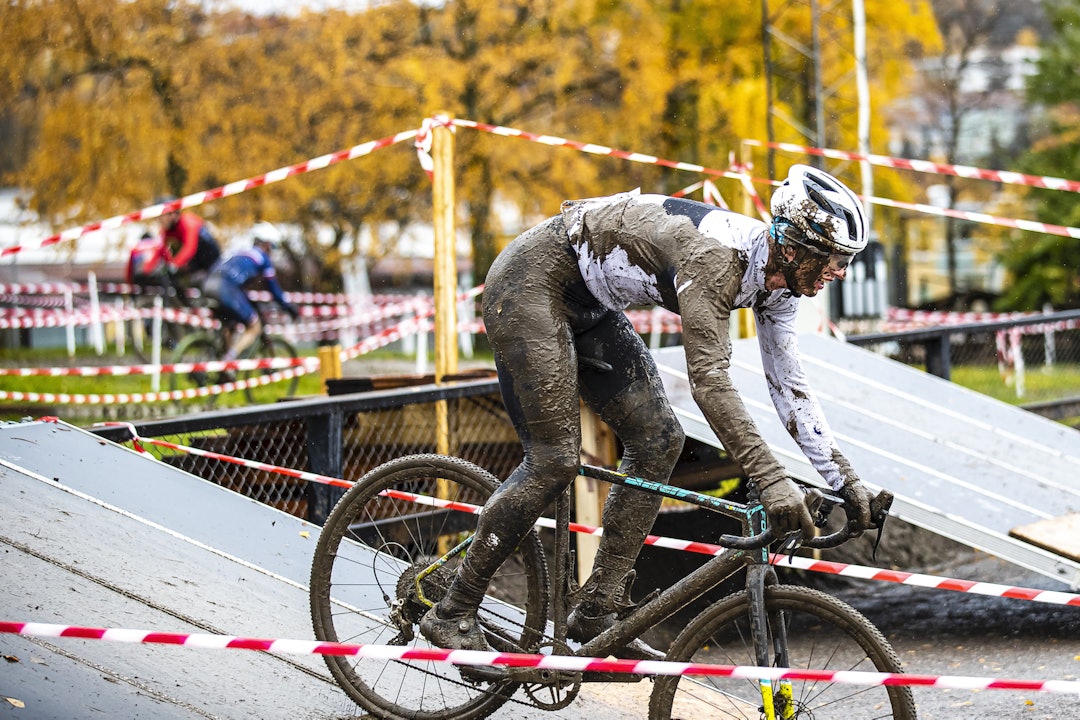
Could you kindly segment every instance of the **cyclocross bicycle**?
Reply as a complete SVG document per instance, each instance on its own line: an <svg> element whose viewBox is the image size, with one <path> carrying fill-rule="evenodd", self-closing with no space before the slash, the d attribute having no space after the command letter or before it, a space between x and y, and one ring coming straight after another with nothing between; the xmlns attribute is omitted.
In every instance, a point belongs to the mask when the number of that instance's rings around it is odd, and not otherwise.
<svg viewBox="0 0 1080 720"><path fill-rule="evenodd" d="M606 657L701 598L744 567L746 588L709 605L678 634L665 655L669 661L825 670L902 672L900 661L880 631L852 607L831 596L812 589L779 583L767 550L774 537L760 503L741 504L591 466L582 466L580 474L682 501L740 520L743 535L722 535L717 542L728 548L670 587L625 610L613 627L586 644L573 647L566 637L566 618L579 591L573 577L569 530L569 492L556 502L554 566L550 575L543 546L534 528L495 576L478 616L491 647L497 651ZM419 619L444 593L476 527L477 512L499 483L489 472L462 459L430 454L401 457L370 470L340 499L323 527L315 552L310 581L311 610L315 635L320 641L430 647L418 632ZM473 720L486 717L510 701L555 711L571 704L585 682L639 682L643 675L580 673L533 668L508 668L506 677L493 682L468 681L453 664L325 655L329 670L349 697L376 717L397 720ZM816 681L761 681L724 677L658 676L654 681L648 710L651 720L715 718L796 719L803 720L889 718L912 720L917 715L907 686L858 686ZM848 523L840 532L804 541L806 547L832 547L860 534ZM892 498L883 493L875 502L875 520L880 527ZM838 499L825 498L816 518L820 526Z"/></svg>
<svg viewBox="0 0 1080 720"><path fill-rule="evenodd" d="M221 331L209 330L198 331L185 337L177 346L173 354L172 363L202 363L221 360L227 350L229 339L237 330L237 323L223 323ZM173 391L224 383L230 380L245 381L279 372L280 368L242 370L235 372L208 372L204 370L170 374L170 386ZM260 312L263 331L241 355L240 360L249 359L297 358L297 352L290 342L282 338L269 335L265 330L266 324ZM299 382L299 374L281 382L283 396L290 397L294 395ZM255 402L254 387L245 387L244 391L247 402Z"/></svg>
<svg viewBox="0 0 1080 720"><path fill-rule="evenodd" d="M185 310L190 311L192 307L186 296L187 288L179 283L167 273L161 273L158 284L143 284L140 294L134 296L135 307L140 309L153 308L157 297L162 298L162 309ZM154 321L151 317L135 319L132 323L131 344L132 350L142 363L151 363L153 354L153 327ZM177 323L161 319L160 324L160 335L161 355L164 359L167 352L174 352L183 338L185 328Z"/></svg>

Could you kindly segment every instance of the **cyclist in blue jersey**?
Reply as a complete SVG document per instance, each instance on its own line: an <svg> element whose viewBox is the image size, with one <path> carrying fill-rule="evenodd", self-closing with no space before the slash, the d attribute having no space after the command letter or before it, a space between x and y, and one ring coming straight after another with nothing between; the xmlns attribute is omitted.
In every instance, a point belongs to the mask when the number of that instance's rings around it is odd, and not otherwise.
<svg viewBox="0 0 1080 720"><path fill-rule="evenodd" d="M223 328L237 322L244 326L243 332L231 338L223 361L233 361L263 332L259 314L247 296L244 286L261 276L273 298L294 321L300 315L296 307L287 301L276 277L276 272L270 256L271 252L281 244L282 236L281 231L269 222L259 222L252 229L252 247L229 255L221 259L211 268L203 287L204 295L216 301L215 316L222 322Z"/></svg>

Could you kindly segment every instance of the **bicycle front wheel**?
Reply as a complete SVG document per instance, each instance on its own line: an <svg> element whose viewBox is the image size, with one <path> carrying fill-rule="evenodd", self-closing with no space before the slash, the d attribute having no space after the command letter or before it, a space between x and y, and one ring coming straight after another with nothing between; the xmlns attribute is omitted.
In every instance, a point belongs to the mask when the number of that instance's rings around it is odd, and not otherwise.
<svg viewBox="0 0 1080 720"><path fill-rule="evenodd" d="M173 364L202 363L214 361L218 359L219 350L216 342L208 336L201 334L194 334L181 341L174 354L173 359ZM211 373L198 369L187 372L174 372L169 375L170 381L170 386L173 391L184 391L191 393L199 389L220 381L219 373ZM205 400L212 405L216 400L216 395L207 395Z"/></svg>
<svg viewBox="0 0 1080 720"><path fill-rule="evenodd" d="M786 689L779 681L771 684L777 710L772 717L763 711L763 691L757 680L743 678L670 676L657 679L650 701L650 720L686 719L702 717L734 719L791 718L802 720L891 718L913 720L917 717L909 686L863 686L815 680L790 680L791 699L786 699ZM879 630L854 608L827 594L806 587L780 585L765 588L769 665L829 671L902 672L900 660ZM759 666L751 629L748 592L742 591L714 604L701 613L676 637L666 658L673 661L713 664ZM789 702L786 715L782 707Z"/></svg>
<svg viewBox="0 0 1080 720"><path fill-rule="evenodd" d="M261 335L244 354L244 358L263 359L285 358L290 359L297 357L296 352L292 345L285 339L266 335ZM281 369L268 368L240 371L237 378L241 381L249 381L268 376L276 372L281 372ZM283 381L280 385L281 395L285 397L291 397L295 394L299 381L299 376L297 375ZM244 392L248 403L256 403L255 391L260 385L256 383L245 387Z"/></svg>
<svg viewBox="0 0 1080 720"><path fill-rule="evenodd" d="M414 455L388 462L367 473L340 499L324 525L315 551L310 584L311 611L315 636L321 641L431 648L418 631L418 622L429 606L423 601L437 602L445 592L461 559L455 556L434 572L421 578L422 598L416 589L418 576L431 564L475 531L477 516L461 505L482 506L499 482L485 470L460 459L436 455ZM463 680L457 668L447 663L377 659L325 655L327 667L350 698L378 718L394 720L474 720L485 717L502 705L518 687L513 682L472 684ZM546 622L548 582L544 552L535 531L531 531L494 577L478 616L492 647L499 651L531 652L538 648Z"/></svg>

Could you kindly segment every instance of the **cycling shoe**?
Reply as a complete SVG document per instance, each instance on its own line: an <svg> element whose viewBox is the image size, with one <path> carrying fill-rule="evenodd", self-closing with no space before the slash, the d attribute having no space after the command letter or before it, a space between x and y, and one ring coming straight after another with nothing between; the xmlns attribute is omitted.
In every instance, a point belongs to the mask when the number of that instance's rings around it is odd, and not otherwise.
<svg viewBox="0 0 1080 720"><path fill-rule="evenodd" d="M424 638L437 647L452 650L465 650L487 652L494 652L486 640L474 614L449 619L439 618L436 605L425 613L420 622L419 629ZM499 667L473 666L459 665L458 669L463 679L473 682L498 682L508 678L507 669Z"/></svg>

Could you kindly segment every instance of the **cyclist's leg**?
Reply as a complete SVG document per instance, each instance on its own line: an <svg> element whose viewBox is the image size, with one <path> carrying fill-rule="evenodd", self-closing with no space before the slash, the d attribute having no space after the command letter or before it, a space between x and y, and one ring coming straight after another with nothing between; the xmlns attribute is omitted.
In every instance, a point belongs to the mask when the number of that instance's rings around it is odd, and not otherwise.
<svg viewBox="0 0 1080 720"><path fill-rule="evenodd" d="M479 519L476 536L446 595L420 626L426 637L440 645L471 646L484 638L469 625L494 573L527 533L540 515L574 479L579 464L580 426L576 364L565 294L568 285L581 276L566 249L560 221L541 224L511 245L496 261L488 273L484 296L485 323L499 375L504 401L524 448L524 460L487 501ZM462 637L453 636L459 626ZM446 622L440 629L435 622Z"/></svg>
<svg viewBox="0 0 1080 720"><path fill-rule="evenodd" d="M577 336L576 345L580 355L597 359L612 369L598 369L590 364L583 364L580 373L581 394L586 402L614 431L624 446L620 471L634 476L664 482L669 478L683 447L684 433L667 400L655 361L625 315L612 312L600 323ZM660 507L661 497L622 486L611 488L603 513L604 532L594 562L594 572L585 586L586 594L572 617L571 629L580 641L594 636L613 622L612 612L619 603L628 603L631 598L623 596L629 574Z"/></svg>
<svg viewBox="0 0 1080 720"><path fill-rule="evenodd" d="M205 287L209 296L211 289L218 302L218 315L224 325L230 322L244 324L244 332L232 336L223 359L228 361L235 360L251 345L261 332L261 323L257 312L241 287L214 274L207 282ZM212 284L211 280L219 280Z"/></svg>

